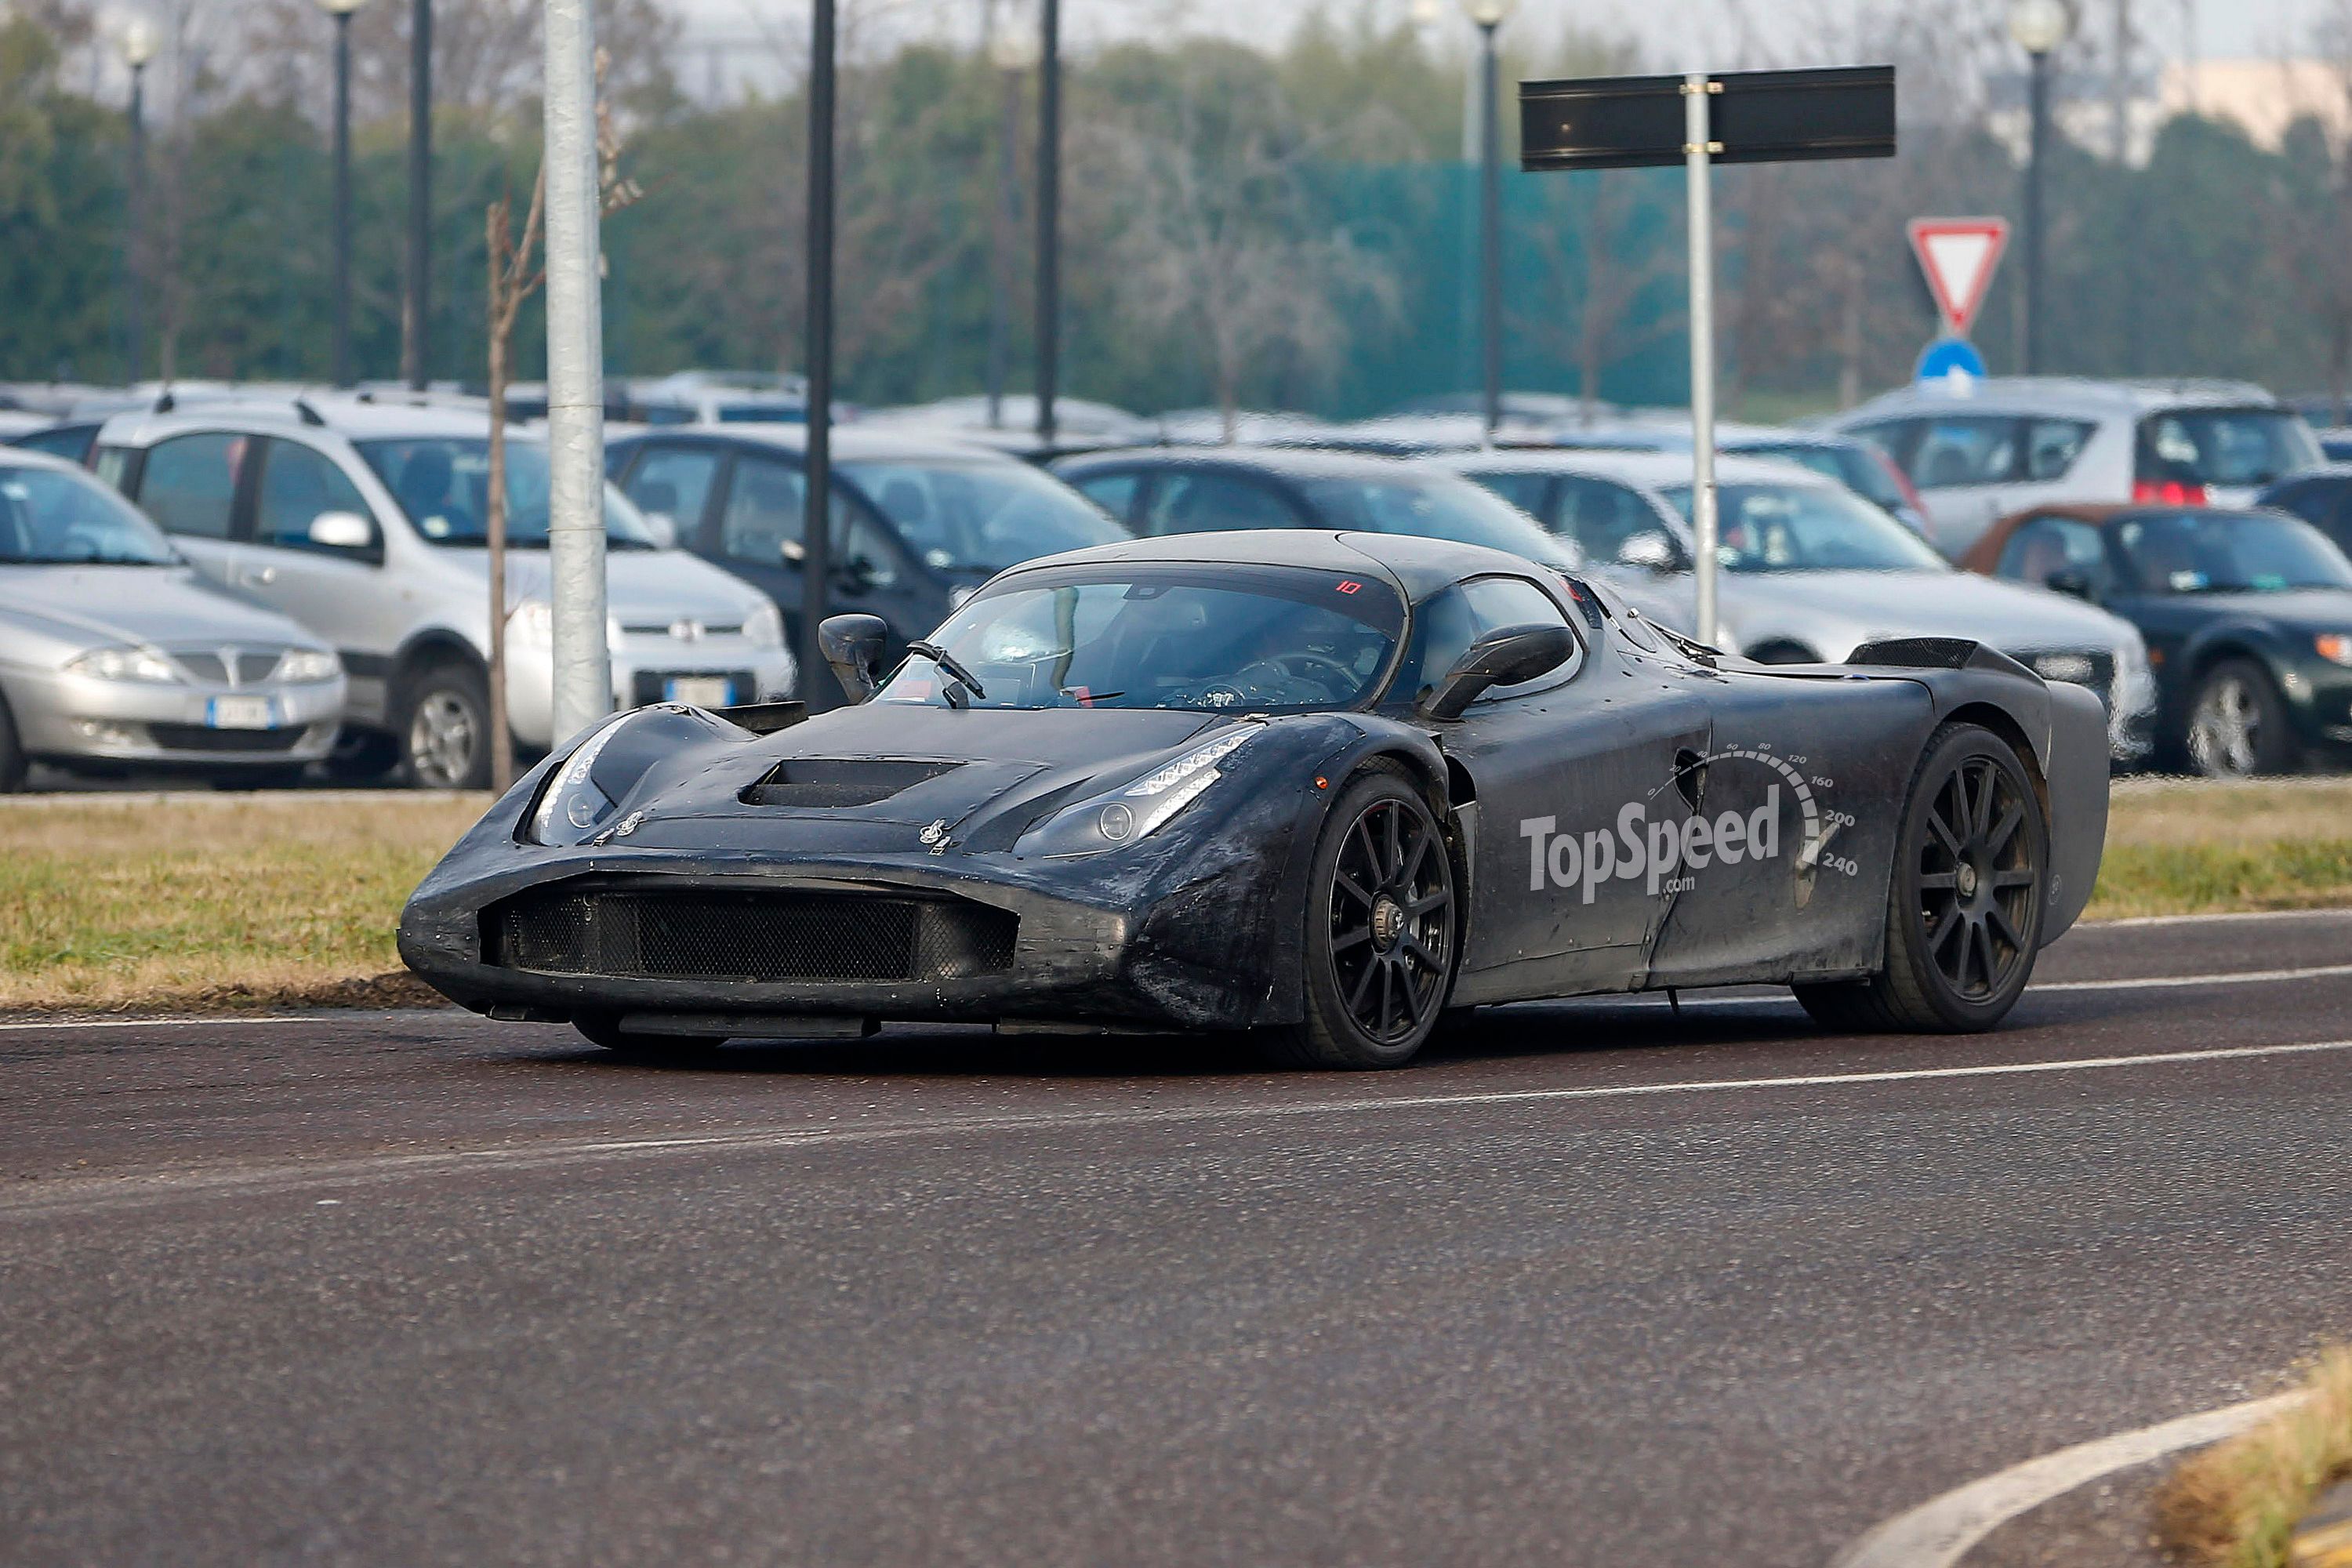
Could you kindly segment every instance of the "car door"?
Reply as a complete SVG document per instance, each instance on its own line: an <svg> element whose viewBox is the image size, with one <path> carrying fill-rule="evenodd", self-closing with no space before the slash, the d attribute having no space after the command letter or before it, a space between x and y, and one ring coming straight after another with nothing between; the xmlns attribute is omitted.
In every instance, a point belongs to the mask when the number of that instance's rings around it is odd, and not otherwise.
<svg viewBox="0 0 2352 1568"><path fill-rule="evenodd" d="M715 508L699 552L749 580L777 601L796 637L804 600L801 565L804 542L805 475L797 465L781 458L740 451L728 468L723 499ZM827 595L830 613L871 613L881 616L889 627L891 656L933 628L917 600L919 581L894 537L860 499L837 486L831 496L833 581Z"/></svg>
<svg viewBox="0 0 2352 1568"><path fill-rule="evenodd" d="M1118 521L1132 528L1138 527L1138 504L1145 489L1146 470L1133 467L1089 469L1073 476L1063 476L1073 487Z"/></svg>
<svg viewBox="0 0 2352 1568"><path fill-rule="evenodd" d="M295 438L257 437L258 470L248 539L233 573L236 584L336 645L355 670L379 668L398 646L400 618L385 599L383 528L355 485L330 455ZM355 518L366 524L371 542L345 545L320 542L311 538L314 522L335 513Z"/></svg>
<svg viewBox="0 0 2352 1568"><path fill-rule="evenodd" d="M620 479L625 494L657 526L666 525L677 544L692 548L718 499L724 493L723 474L727 452L717 445L648 441L632 453Z"/></svg>
<svg viewBox="0 0 2352 1568"><path fill-rule="evenodd" d="M132 500L173 538L174 546L205 576L224 585L234 585L244 554L238 540L243 517L250 503L259 439L241 433L198 432L167 437L147 449L131 469Z"/></svg>
<svg viewBox="0 0 2352 1568"><path fill-rule="evenodd" d="M2012 488L2024 477L2024 421L2007 414L1951 414L1906 422L1913 427L1902 433L1900 456L1927 511L1929 541L1949 558L1962 554L2010 506Z"/></svg>
<svg viewBox="0 0 2352 1568"><path fill-rule="evenodd" d="M1580 636L1577 659L1533 683L1491 690L1443 734L1441 743L1473 781L1476 805L1471 917L1456 1000L1465 1004L1630 986L1643 969L1648 946L1672 895L1665 875L1651 876L1653 847L1679 838L1688 806L1674 787L1677 757L1704 752L1707 716L1681 668L1621 641L1612 629L1589 641L1583 616L1571 617L1548 591L1526 578L1499 576L1473 580L1422 605L1403 679L1433 683L1468 644L1500 626L1526 624L1568 625Z"/></svg>

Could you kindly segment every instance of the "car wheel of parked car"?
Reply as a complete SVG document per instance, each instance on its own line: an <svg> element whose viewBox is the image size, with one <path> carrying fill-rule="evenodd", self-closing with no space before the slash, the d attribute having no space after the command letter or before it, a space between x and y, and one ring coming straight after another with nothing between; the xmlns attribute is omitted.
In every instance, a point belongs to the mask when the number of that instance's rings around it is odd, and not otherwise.
<svg viewBox="0 0 2352 1568"><path fill-rule="evenodd" d="M1440 1021L1453 973L1459 925L1450 851L1428 804L1401 770L1376 763L1348 783L1326 820L1307 879L1304 986L1306 1016L1300 1025L1273 1034L1267 1044L1276 1058L1286 1065L1367 1069L1402 1067L1417 1053Z"/></svg>
<svg viewBox="0 0 2352 1568"><path fill-rule="evenodd" d="M724 1042L718 1039L644 1034L621 1029L617 1019L608 1015L592 1015L574 1019L574 1028L593 1044L624 1058L650 1064L680 1065L706 1064L714 1059Z"/></svg>
<svg viewBox="0 0 2352 1568"><path fill-rule="evenodd" d="M10 712L4 700L0 700L0 794L16 794L24 788L28 766L28 762L21 748Z"/></svg>
<svg viewBox="0 0 2352 1568"><path fill-rule="evenodd" d="M2049 831L2040 796L2014 750L2000 737L1976 725L1949 724L1931 742L1912 781L1890 889L1884 968L1865 983L1795 986L1797 997L1817 1022L1838 1032L1974 1032L1994 1027L2006 1016L2028 983L2039 946L2049 858Z"/></svg>
<svg viewBox="0 0 2352 1568"><path fill-rule="evenodd" d="M488 701L487 679L478 668L452 658L425 665L404 682L394 731L402 748L401 766L407 783L415 787L446 789L486 789L489 784Z"/></svg>
<svg viewBox="0 0 2352 1568"><path fill-rule="evenodd" d="M2201 679L2190 702L2184 745L2190 766L2200 774L2212 778L2249 777L2291 772L2299 759L2284 706L2262 667L2252 659L2230 658L2216 664Z"/></svg>

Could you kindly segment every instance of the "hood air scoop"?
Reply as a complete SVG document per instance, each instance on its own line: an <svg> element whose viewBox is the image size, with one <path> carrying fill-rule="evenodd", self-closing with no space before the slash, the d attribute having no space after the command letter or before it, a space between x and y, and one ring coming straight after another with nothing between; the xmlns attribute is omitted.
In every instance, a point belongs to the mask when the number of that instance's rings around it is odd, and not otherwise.
<svg viewBox="0 0 2352 1568"><path fill-rule="evenodd" d="M780 764L742 795L748 805L803 809L845 808L872 805L964 766L957 761L868 760L793 758Z"/></svg>

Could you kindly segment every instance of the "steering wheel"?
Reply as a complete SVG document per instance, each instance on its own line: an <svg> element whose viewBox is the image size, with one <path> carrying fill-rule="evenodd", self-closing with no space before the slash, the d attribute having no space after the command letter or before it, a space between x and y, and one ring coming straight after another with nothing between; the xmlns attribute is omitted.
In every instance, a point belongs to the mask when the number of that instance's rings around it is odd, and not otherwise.
<svg viewBox="0 0 2352 1568"><path fill-rule="evenodd" d="M1287 680L1307 680L1322 686L1334 700L1353 689L1358 683L1356 676L1344 666L1327 657L1310 652L1300 651L1288 653L1256 662L1239 672L1240 679L1248 679L1257 671L1271 669Z"/></svg>

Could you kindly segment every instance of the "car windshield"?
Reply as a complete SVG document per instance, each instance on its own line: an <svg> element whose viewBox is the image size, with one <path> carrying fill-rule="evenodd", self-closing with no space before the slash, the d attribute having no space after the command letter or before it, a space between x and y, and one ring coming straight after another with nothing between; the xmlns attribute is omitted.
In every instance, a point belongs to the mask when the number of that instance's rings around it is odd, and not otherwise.
<svg viewBox="0 0 2352 1568"><path fill-rule="evenodd" d="M1336 529L1433 538L1497 549L1544 563L1572 567L1577 564L1559 541L1522 513L1475 483L1451 476L1403 477L1371 479L1306 479L1299 486L1324 524Z"/></svg>
<svg viewBox="0 0 2352 1568"><path fill-rule="evenodd" d="M1129 539L1128 531L1064 484L1023 464L925 460L844 462L839 467L896 526L902 539L934 570L987 574L1043 555Z"/></svg>
<svg viewBox="0 0 2352 1568"><path fill-rule="evenodd" d="M79 472L0 464L0 565L41 564L109 564L154 566L176 564L179 560L162 531L113 490Z"/></svg>
<svg viewBox="0 0 2352 1568"><path fill-rule="evenodd" d="M1755 444L1728 448L1748 456L1769 458L1793 462L1843 485L1890 512L1909 503L1888 468L1866 449L1794 442L1788 445Z"/></svg>
<svg viewBox="0 0 2352 1568"><path fill-rule="evenodd" d="M2138 433L2136 478L2141 481L2200 486L2259 487L2302 469L2317 466L2323 459L2315 438L2302 417L2284 409L2177 409L2144 419Z"/></svg>
<svg viewBox="0 0 2352 1568"><path fill-rule="evenodd" d="M486 437L427 437L359 441L355 448L392 493L421 535L433 543L453 547L486 544L489 445ZM507 543L519 549L546 548L549 524L549 459L545 446L510 438L506 444ZM621 549L657 549L657 541L637 509L610 483L604 489L607 544Z"/></svg>
<svg viewBox="0 0 2352 1568"><path fill-rule="evenodd" d="M1744 484L1719 487L1719 561L1727 571L1759 574L1800 571L1912 571L1949 569L1936 552L1877 508L1843 489L1816 485ZM1692 512L1692 489L1683 485L1662 492L1688 521Z"/></svg>
<svg viewBox="0 0 2352 1568"><path fill-rule="evenodd" d="M1361 707L1374 696L1403 630L1404 608L1394 591L1378 579L1303 568L1223 566L1047 568L1006 583L966 603L934 636L934 641L984 689L976 693L950 668L920 654L911 656L877 698L881 702L936 706L968 700L976 708L1028 710L1082 707L1261 712L1317 710Z"/></svg>
<svg viewBox="0 0 2352 1568"><path fill-rule="evenodd" d="M2114 539L2141 591L2156 595L2284 591L2304 588L2352 588L2352 563L2326 539L2300 520L2273 515L2203 511L2181 511L2128 518L2113 525Z"/></svg>

